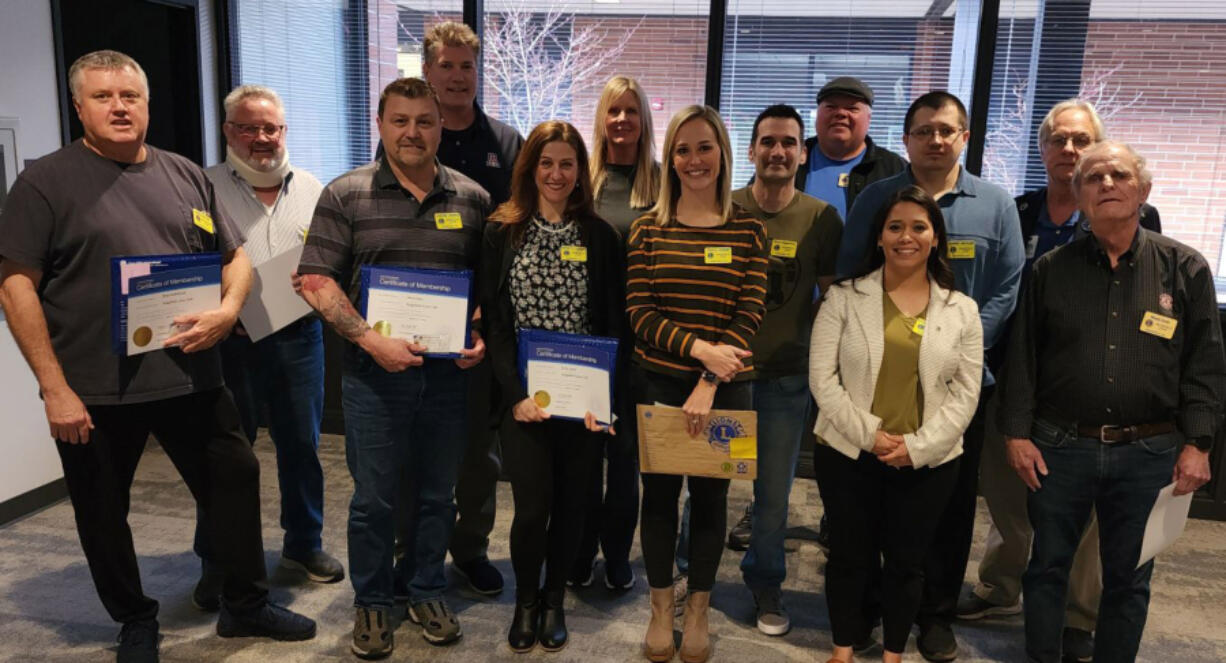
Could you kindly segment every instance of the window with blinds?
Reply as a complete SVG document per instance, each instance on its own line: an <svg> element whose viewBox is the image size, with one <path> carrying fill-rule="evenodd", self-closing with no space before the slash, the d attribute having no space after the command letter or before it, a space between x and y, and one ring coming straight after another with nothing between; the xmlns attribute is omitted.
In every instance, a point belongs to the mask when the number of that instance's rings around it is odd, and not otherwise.
<svg viewBox="0 0 1226 663"><path fill-rule="evenodd" d="M1171 0L1159 3L1137 0L1002 0L983 174L1016 194L1046 185L1037 142L1038 128L1047 111L1058 101L1077 96L1095 103L1109 137L1131 143L1147 160L1155 179L1149 200L1161 214L1163 232L1201 251L1218 275L1219 301L1226 301L1226 251L1222 250L1226 235L1226 5L1217 0Z"/></svg>
<svg viewBox="0 0 1226 663"><path fill-rule="evenodd" d="M979 5L972 0L869 0L830 2L803 0L729 0L725 30L720 109L728 124L737 157L734 187L746 183L754 169L745 157L754 119L763 108L774 103L791 103L805 120L806 136L813 136L817 110L816 95L826 81L839 76L856 76L872 87L875 97L869 133L876 143L903 155L902 128L906 108L914 98L933 89L948 89L970 106Z"/></svg>
<svg viewBox="0 0 1226 663"><path fill-rule="evenodd" d="M483 95L485 111L527 135L535 125L550 118L571 121L590 143L596 106L607 79L619 74L636 78L648 96L658 152L670 117L686 105L703 102L705 86L709 2L702 0L651 1L647 0L591 0L560 3L543 0L485 0L483 43Z"/></svg>

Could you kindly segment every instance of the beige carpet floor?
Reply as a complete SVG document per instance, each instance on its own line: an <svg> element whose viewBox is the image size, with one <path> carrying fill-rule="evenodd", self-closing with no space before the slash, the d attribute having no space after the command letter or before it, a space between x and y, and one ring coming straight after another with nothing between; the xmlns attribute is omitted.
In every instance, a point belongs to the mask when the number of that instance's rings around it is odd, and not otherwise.
<svg viewBox="0 0 1226 663"><path fill-rule="evenodd" d="M265 435L255 445L262 464L264 538L274 598L318 620L319 634L313 641L285 644L250 639L222 640L213 635L214 616L193 609L189 597L200 567L189 549L195 519L192 499L156 443L149 444L133 486L131 520L147 593L161 601L162 661L296 662L354 660L348 649L352 620L352 591L348 582L315 586L277 569L280 537L274 453ZM70 505L64 502L0 529L0 661L111 661L117 630L98 601L76 537ZM599 586L571 593L567 603L572 643L560 653L513 655L504 641L512 610L512 591L489 601L453 587L448 597L460 618L465 636L457 645L438 649L425 643L410 623L399 627L392 661L532 661L571 662L636 661L649 610L637 544L632 555L639 580L635 590L617 595ZM1153 585L1153 597L1140 660L1187 663L1226 662L1226 523L1193 521L1178 544L1159 559ZM726 551L714 594L712 622L716 661L755 663L825 660L830 642L821 571L825 556L815 542L789 539L785 600L793 619L793 631L781 638L764 637L753 628L753 603L739 576L740 554ZM962 662L1023 661L1021 619L1015 618L957 626ZM326 435L320 453L327 478L325 548L345 561L345 518L352 485L345 467L342 438ZM507 536L512 512L509 485L500 485L498 520L490 553L497 565L511 581ZM798 479L792 492L791 525L815 528L821 508L813 482ZM729 503L731 524L739 516L750 494L748 483L735 481ZM981 507L969 576L973 578L986 530L985 512ZM906 661L921 661L911 642ZM879 649L860 660L881 660Z"/></svg>

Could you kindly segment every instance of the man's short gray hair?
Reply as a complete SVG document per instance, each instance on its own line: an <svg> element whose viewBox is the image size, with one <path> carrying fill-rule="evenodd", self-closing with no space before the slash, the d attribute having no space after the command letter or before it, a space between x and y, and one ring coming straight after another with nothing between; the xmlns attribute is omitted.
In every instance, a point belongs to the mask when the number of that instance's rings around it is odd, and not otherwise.
<svg viewBox="0 0 1226 663"><path fill-rule="evenodd" d="M1074 169L1073 178L1074 193L1079 191L1083 177L1083 167L1089 160L1113 149L1123 150L1133 161L1133 166L1139 182L1144 188L1152 185L1152 174L1147 165L1146 159L1129 144L1118 141L1104 140L1088 147L1081 154Z"/></svg>
<svg viewBox="0 0 1226 663"><path fill-rule="evenodd" d="M1038 146L1041 151L1052 134L1055 120L1062 113L1069 110L1081 110L1087 113L1094 131L1093 139L1095 143L1105 140L1106 134L1104 126L1093 104L1088 101L1078 98L1071 98L1057 103L1049 111L1044 118L1039 128L1038 137Z"/></svg>
<svg viewBox="0 0 1226 663"><path fill-rule="evenodd" d="M144 88L146 100L149 96L149 88L147 76L139 64L131 57L123 53L112 50L99 50L81 56L71 65L68 76L70 89L73 99L78 101L81 82L81 78L85 70L92 69L121 70L129 67L138 75Z"/></svg>
<svg viewBox="0 0 1226 663"><path fill-rule="evenodd" d="M267 99L284 115L284 105L278 93L271 88L260 85L241 85L232 90L223 101L223 106L226 118L229 119L236 107L245 100L251 98Z"/></svg>

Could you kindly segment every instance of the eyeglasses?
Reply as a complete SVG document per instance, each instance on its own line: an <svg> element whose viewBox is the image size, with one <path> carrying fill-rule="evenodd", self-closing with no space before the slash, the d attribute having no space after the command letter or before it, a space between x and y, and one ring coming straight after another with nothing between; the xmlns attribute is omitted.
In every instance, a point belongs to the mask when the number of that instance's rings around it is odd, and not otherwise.
<svg viewBox="0 0 1226 663"><path fill-rule="evenodd" d="M945 141L949 141L954 137L961 134L964 130L963 128L957 128L949 126L941 126L937 127L929 126L923 126L912 129L908 134L915 138L925 140L931 139L935 134Z"/></svg>
<svg viewBox="0 0 1226 663"><path fill-rule="evenodd" d="M226 122L231 126L244 138L256 138L262 132L271 139L276 139L286 129L285 125L261 124L244 124L232 122Z"/></svg>
<svg viewBox="0 0 1226 663"><path fill-rule="evenodd" d="M1047 138L1046 143L1050 149L1063 149L1071 140L1075 149L1082 150L1090 146L1094 141L1092 137L1087 134L1076 134L1072 135L1054 134Z"/></svg>

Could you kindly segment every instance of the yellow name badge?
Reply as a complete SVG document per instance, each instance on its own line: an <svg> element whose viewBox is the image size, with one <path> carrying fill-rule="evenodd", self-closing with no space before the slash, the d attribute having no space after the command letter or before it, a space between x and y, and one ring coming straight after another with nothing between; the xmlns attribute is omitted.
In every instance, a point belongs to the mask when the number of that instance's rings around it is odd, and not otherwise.
<svg viewBox="0 0 1226 663"><path fill-rule="evenodd" d="M950 259L975 259L975 245L974 240L948 240L947 257Z"/></svg>
<svg viewBox="0 0 1226 663"><path fill-rule="evenodd" d="M560 250L561 257L562 261L587 262L587 251L586 247L569 245L563 245Z"/></svg>
<svg viewBox="0 0 1226 663"><path fill-rule="evenodd" d="M449 230L460 229L463 227L461 215L455 212L447 213L435 213L434 218L437 230Z"/></svg>
<svg viewBox="0 0 1226 663"><path fill-rule="evenodd" d="M838 180L838 187L843 188L847 188L849 184L849 173L840 173Z"/></svg>
<svg viewBox="0 0 1226 663"><path fill-rule="evenodd" d="M924 318L917 318L915 322L911 327L911 331L918 336L923 336L926 328L926 322Z"/></svg>
<svg viewBox="0 0 1226 663"><path fill-rule="evenodd" d="M732 261L732 251L731 247L705 247L704 257L706 264L730 264Z"/></svg>
<svg viewBox="0 0 1226 663"><path fill-rule="evenodd" d="M1175 332L1178 323L1177 319L1147 311L1143 317L1140 326L1140 331L1168 340L1172 338Z"/></svg>
<svg viewBox="0 0 1226 663"><path fill-rule="evenodd" d="M214 222L211 216L208 212L193 208L193 224L211 234L215 234L215 227Z"/></svg>
<svg viewBox="0 0 1226 663"><path fill-rule="evenodd" d="M771 244L771 250L770 255L774 257L791 258L795 258L797 253L797 241L774 239Z"/></svg>
<svg viewBox="0 0 1226 663"><path fill-rule="evenodd" d="M730 440L729 455L731 459L744 460L757 460L757 450L756 437L737 437Z"/></svg>

